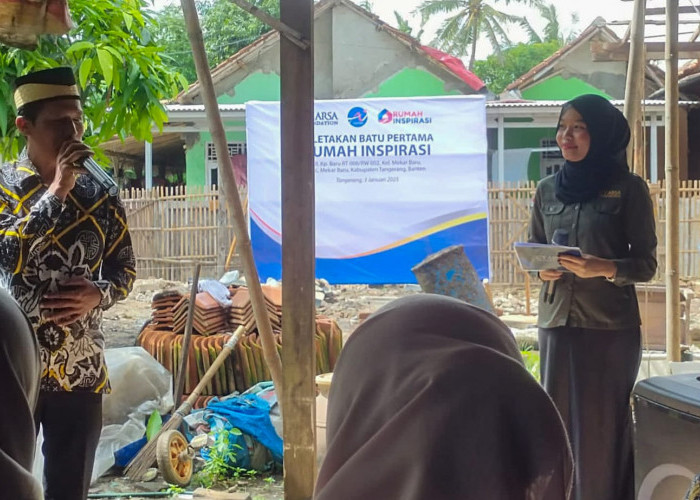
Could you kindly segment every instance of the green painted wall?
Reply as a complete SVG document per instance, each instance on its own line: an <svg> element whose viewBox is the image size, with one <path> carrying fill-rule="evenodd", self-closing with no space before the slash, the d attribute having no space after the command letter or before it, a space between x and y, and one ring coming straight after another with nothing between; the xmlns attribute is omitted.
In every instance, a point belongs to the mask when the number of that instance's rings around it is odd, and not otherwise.
<svg viewBox="0 0 700 500"><path fill-rule="evenodd" d="M371 98L376 97L404 97L427 96L460 95L462 93L455 89L448 91L444 88L446 83L431 73L420 69L406 68L380 84L377 92L371 92L364 95L363 97Z"/></svg>
<svg viewBox="0 0 700 500"><path fill-rule="evenodd" d="M535 100L569 100L583 94L591 93L600 95L609 99L613 98L612 97L586 82L578 78L573 77L565 79L560 76L555 76L522 91L522 95L524 99Z"/></svg>
<svg viewBox="0 0 700 500"><path fill-rule="evenodd" d="M280 99L280 77L275 73L264 73L258 72L249 75L236 86L232 94L224 94L217 99L220 104L243 104L250 100L271 101Z"/></svg>
<svg viewBox="0 0 700 500"><path fill-rule="evenodd" d="M222 95L217 99L220 104L243 104L251 100L268 101L276 101L280 99L280 79L278 75L273 73L259 73L251 74L238 84L231 93ZM198 142L188 149L186 156L186 182L188 186L203 186L206 181L205 163L206 159L206 144L212 140L210 132L202 132ZM227 132L227 138L228 142L243 142L247 139L245 132ZM227 122L226 125L245 126L245 122Z"/></svg>
<svg viewBox="0 0 700 500"><path fill-rule="evenodd" d="M550 138L555 139L555 129L553 125L551 128L537 128L529 129L525 128L511 129L506 128L504 138L505 149L539 148L541 139ZM531 180L536 181L540 180L540 152L535 152L530 155L528 164L527 175L527 180ZM493 151L497 150L497 134L495 129L489 129L488 137L489 145L489 150Z"/></svg>

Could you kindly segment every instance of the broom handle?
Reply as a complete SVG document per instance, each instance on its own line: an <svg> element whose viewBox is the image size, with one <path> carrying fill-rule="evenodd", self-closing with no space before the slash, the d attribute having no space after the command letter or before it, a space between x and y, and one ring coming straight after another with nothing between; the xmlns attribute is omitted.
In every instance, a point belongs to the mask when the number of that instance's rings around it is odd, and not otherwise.
<svg viewBox="0 0 700 500"><path fill-rule="evenodd" d="M184 403L182 403L175 413L185 416L190 413L196 399L207 384L213 377L229 355L244 332L244 328L242 325L237 328L229 339L224 345L222 350L200 380L195 388Z"/></svg>
<svg viewBox="0 0 700 500"><path fill-rule="evenodd" d="M191 291L190 292L189 304L185 329L183 336L182 347L179 368L175 381L174 394L174 400L175 404L180 403L184 390L188 367L189 355L196 301L201 264L197 263L195 267Z"/></svg>

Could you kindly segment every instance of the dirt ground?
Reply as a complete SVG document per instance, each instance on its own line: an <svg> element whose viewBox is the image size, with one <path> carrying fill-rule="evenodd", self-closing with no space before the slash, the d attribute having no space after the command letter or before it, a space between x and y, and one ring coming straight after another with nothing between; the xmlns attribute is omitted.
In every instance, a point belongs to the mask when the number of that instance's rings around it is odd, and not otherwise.
<svg viewBox="0 0 700 500"><path fill-rule="evenodd" d="M90 487L90 493L103 495L116 494L113 498L122 497L129 492L134 495L127 497L133 500L147 500L148 497L139 496L140 493L148 493L168 490L169 485L158 476L154 481L142 482L134 482L120 476L106 475L99 479ZM252 500L284 500L284 488L281 474L257 478L241 480L229 487L228 491L232 491L249 494ZM192 498L189 488L185 488L186 492L177 495L173 490L173 498L187 499Z"/></svg>

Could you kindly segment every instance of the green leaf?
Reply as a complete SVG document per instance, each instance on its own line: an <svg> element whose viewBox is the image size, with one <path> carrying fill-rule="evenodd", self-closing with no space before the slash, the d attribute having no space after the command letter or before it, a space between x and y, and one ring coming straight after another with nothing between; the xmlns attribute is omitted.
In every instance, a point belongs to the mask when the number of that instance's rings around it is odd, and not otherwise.
<svg viewBox="0 0 700 500"><path fill-rule="evenodd" d="M188 88L189 87L189 83L185 77L184 75L178 73L177 76L179 80L181 87L183 90Z"/></svg>
<svg viewBox="0 0 700 500"><path fill-rule="evenodd" d="M66 54L71 54L78 51L83 50L90 49L94 48L94 43L87 41L79 41L74 43L67 49Z"/></svg>
<svg viewBox="0 0 700 500"><path fill-rule="evenodd" d="M158 104L150 104L148 110L151 117L154 121L159 130L162 131L163 123L167 121L168 119L167 113L163 110L162 106L159 102Z"/></svg>
<svg viewBox="0 0 700 500"><path fill-rule="evenodd" d="M143 115L140 120L140 133L141 139L152 143L151 121L149 115Z"/></svg>
<svg viewBox="0 0 700 500"><path fill-rule="evenodd" d="M121 87L121 72L117 70L118 71L114 71L113 76L113 84L114 88L116 91L120 91Z"/></svg>
<svg viewBox="0 0 700 500"><path fill-rule="evenodd" d="M97 54L100 66L107 86L111 85L113 79L114 63L112 56L109 51L102 48L97 48Z"/></svg>
<svg viewBox="0 0 700 500"><path fill-rule="evenodd" d="M119 62L123 62L124 58L122 54L114 48L110 46L104 46L104 49L110 52Z"/></svg>
<svg viewBox="0 0 700 500"><path fill-rule="evenodd" d="M163 422L160 413L155 409L150 416L147 424L146 431L146 435L148 442L161 430Z"/></svg>
<svg viewBox="0 0 700 500"><path fill-rule="evenodd" d="M119 129L117 130L122 130L123 128L126 115L125 113L120 113L117 118L115 124L115 128Z"/></svg>
<svg viewBox="0 0 700 500"><path fill-rule="evenodd" d="M133 16L125 12L123 12L123 16L125 25L128 31L132 29L133 20Z"/></svg>
<svg viewBox="0 0 700 500"><path fill-rule="evenodd" d="M9 111L8 106L4 100L0 98L0 131L3 137L7 134Z"/></svg>
<svg viewBox="0 0 700 500"><path fill-rule="evenodd" d="M78 26L70 32L71 44L68 37L46 36L40 38L38 50L30 51L0 46L0 129L0 152L5 160L14 159L26 142L15 126L12 102L12 91L8 86L17 76L32 71L66 65L74 66L83 97L86 128L85 140L95 147L116 135L123 138L133 135L150 137L153 124L159 125L164 118L159 111L159 100L172 97L178 88L184 86L180 74L186 66L188 81L194 81L192 58L180 7L174 7L169 10L175 13L176 22L160 26L161 15L150 11L142 0L70 0L71 13ZM228 18L219 16L218 19L228 19L224 24L234 36L225 40L239 40L241 30L233 20L229 23ZM176 49L165 51L162 35L182 42ZM236 47L227 42L220 44L222 49L232 53ZM261 0L263 5L278 0Z"/></svg>
<svg viewBox="0 0 700 500"><path fill-rule="evenodd" d="M88 78L92 69L93 63L93 59L87 58L83 60L80 66L79 73L79 81L82 89L86 88Z"/></svg>

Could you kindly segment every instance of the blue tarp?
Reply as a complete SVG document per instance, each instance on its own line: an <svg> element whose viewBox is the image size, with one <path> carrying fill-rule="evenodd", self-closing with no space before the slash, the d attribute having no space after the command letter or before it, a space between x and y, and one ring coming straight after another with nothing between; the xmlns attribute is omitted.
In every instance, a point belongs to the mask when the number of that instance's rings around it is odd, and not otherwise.
<svg viewBox="0 0 700 500"><path fill-rule="evenodd" d="M231 426L239 429L244 433L252 437L269 450L276 461L281 463L283 455L283 441L277 434L270 420L270 406L267 401L253 394L248 394L231 397L220 401L217 397L208 403L206 410L224 417ZM215 416L206 415L206 420Z"/></svg>

